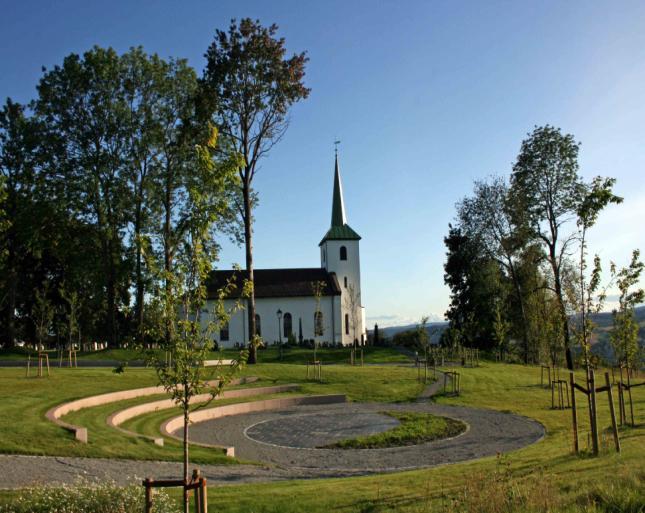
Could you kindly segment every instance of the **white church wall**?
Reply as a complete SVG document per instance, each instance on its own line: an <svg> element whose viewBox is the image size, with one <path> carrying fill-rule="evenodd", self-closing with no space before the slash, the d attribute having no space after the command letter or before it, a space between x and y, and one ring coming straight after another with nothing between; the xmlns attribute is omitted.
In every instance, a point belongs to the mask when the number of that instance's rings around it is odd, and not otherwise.
<svg viewBox="0 0 645 513"><path fill-rule="evenodd" d="M343 323L342 330L342 341L344 345L352 344L354 339L354 329L353 324L355 319L357 323L356 330L356 337L360 343L362 334L365 340L365 328L364 315L360 294L361 289L360 270L360 260L359 241L353 240L327 240L321 246L321 261L325 269L336 274L342 293L342 311L341 315L344 323L346 313L349 317L350 326L348 334ZM349 292L352 285L359 296L358 307L354 317L350 312ZM341 260L340 255L342 246L346 247L347 255L347 260Z"/></svg>
<svg viewBox="0 0 645 513"><path fill-rule="evenodd" d="M341 297L326 296L321 299L320 310L323 315L323 336L314 336L314 313L316 309L315 297L261 298L256 298L256 314L260 316L261 334L263 341L269 345L279 341L281 331L283 344L287 342L287 337L284 332L284 315L289 312L292 317L292 333L297 341L299 336L299 320L302 319L302 325L303 339L309 340L314 338L319 342L341 341ZM223 347L228 348L245 343L248 338L248 327L247 310L237 310L231 317L228 328L229 333L228 341L221 340L219 329L214 334L214 339ZM283 319L278 332L278 308L282 311ZM232 300L225 300L225 307L229 310L236 303ZM209 301L209 312L213 304ZM335 337L332 337L332 331L335 331Z"/></svg>

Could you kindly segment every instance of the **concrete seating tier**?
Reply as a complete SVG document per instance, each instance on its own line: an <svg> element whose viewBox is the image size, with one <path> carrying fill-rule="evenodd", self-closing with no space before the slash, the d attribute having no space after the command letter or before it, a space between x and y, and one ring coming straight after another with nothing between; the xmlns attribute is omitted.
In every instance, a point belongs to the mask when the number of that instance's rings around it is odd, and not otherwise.
<svg viewBox="0 0 645 513"><path fill-rule="evenodd" d="M164 399L156 401L133 406L114 413L108 417L107 422L109 426L117 429L125 434L149 440L160 446L164 446L164 439L161 437L152 437L124 429L119 427L123 423L135 417L145 414L165 409L175 408L178 405L171 399ZM296 391L300 389L300 385L294 384L239 389L225 391L215 398L216 401L227 399L257 396ZM205 402L211 399L211 394L203 394L195 396L190 403L198 403ZM228 448L222 447L228 454Z"/></svg>
<svg viewBox="0 0 645 513"><path fill-rule="evenodd" d="M191 423L196 423L208 421L227 416L238 415L254 412L270 410L278 410L300 405L314 405L340 403L346 402L346 395L334 394L332 395L320 395L288 397L225 405L191 412L190 417ZM162 435L181 441L183 439L173 433L183 426L183 416L178 416L164 422L161 427L161 431ZM190 442L194 445L219 448L221 447L210 444ZM227 455L234 456L234 448L230 447L227 451Z"/></svg>
<svg viewBox="0 0 645 513"><path fill-rule="evenodd" d="M88 443L88 431L86 427L78 426L62 421L61 417L75 411L83 409L135 398L153 395L158 395L166 393L162 386L149 387L119 391L92 396L68 402L54 407L46 412L46 418L61 427L73 433L76 439L83 443ZM260 378L254 377L245 377L231 381L230 385L238 385L256 382ZM209 385L213 386L217 385L218 380L209 381Z"/></svg>

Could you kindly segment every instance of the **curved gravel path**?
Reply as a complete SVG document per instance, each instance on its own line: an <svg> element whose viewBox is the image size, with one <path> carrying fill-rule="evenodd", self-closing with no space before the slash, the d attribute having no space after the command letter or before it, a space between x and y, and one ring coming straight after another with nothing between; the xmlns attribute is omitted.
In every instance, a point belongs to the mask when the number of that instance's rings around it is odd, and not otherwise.
<svg viewBox="0 0 645 513"><path fill-rule="evenodd" d="M441 385L437 382L428 386L417 402L401 404L352 403L318 406L303 406L283 411L270 411L223 418L194 425L191 429L191 439L195 441L235 445L237 457L265 462L265 465L197 465L212 484L230 484L310 478L343 477L434 466L475 459L517 449L538 441L544 436L544 426L533 420L512 414L466 407L437 405L426 400L440 389ZM289 415L330 414L374 415L386 410L417 411L447 416L467 422L469 430L454 438L414 446L383 449L343 450L298 448L302 443L289 443L289 434L280 433L281 444L295 447L284 447L254 440L245 434L246 429L263 422L289 418ZM0 455L0 488L18 488L40 483L73 483L79 478L109 480L123 485L150 475L158 479L175 478L181 474L181 463L169 462L67 457ZM261 436L250 432L257 438L271 437L271 425ZM312 432L312 436L329 436L329 432ZM285 430L278 422L273 427Z"/></svg>
<svg viewBox="0 0 645 513"><path fill-rule="evenodd" d="M197 424L190 429L192 441L236 446L237 457L258 461L315 477L318 472L336 471L345 474L361 474L427 467L479 458L519 449L542 438L545 429L538 422L517 415L467 407L437 405L428 401L406 404L350 403L328 405L302 406L282 411L268 411L222 418ZM343 419L378 413L385 410L423 412L450 417L465 422L469 428L462 434L452 438L411 446L380 449L319 449L313 448L330 442L328 431L311 429L306 434L301 430L308 425L303 421L307 416L320 415L335 416L343 429Z"/></svg>

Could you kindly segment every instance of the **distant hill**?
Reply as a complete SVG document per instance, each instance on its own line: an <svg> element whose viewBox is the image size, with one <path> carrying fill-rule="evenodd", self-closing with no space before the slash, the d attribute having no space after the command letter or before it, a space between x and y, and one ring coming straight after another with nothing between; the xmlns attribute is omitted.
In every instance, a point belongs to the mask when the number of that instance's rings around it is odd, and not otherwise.
<svg viewBox="0 0 645 513"><path fill-rule="evenodd" d="M592 315L592 319L596 326L592 335L592 352L609 361L614 361L614 351L611 345L610 336L613 324L613 318L611 312L604 312ZM645 305L635 308L635 314L636 320L639 325L639 342L641 347L645 347Z"/></svg>
<svg viewBox="0 0 645 513"><path fill-rule="evenodd" d="M614 361L614 352L610 342L610 334L613 324L613 317L611 312L603 312L592 315L592 319L596 326L592 338L592 351L608 361ZM441 335L448 325L448 322L433 322L427 324L426 329L430 338L431 343L435 344L439 342ZM417 324L409 324L407 325L378 328L381 336L387 338L391 338L398 333L416 329ZM639 339L641 347L645 347L645 305L636 308L635 311L636 320L640 327L639 332ZM374 330L367 330L371 334Z"/></svg>
<svg viewBox="0 0 645 513"><path fill-rule="evenodd" d="M426 325L426 330L432 344L438 343L442 333L447 328L448 324L447 322L431 322ZM416 329L418 325L414 324L409 324L407 325L386 327L384 328L379 328L380 337L391 338L398 333ZM368 330L368 334L372 334L373 330Z"/></svg>

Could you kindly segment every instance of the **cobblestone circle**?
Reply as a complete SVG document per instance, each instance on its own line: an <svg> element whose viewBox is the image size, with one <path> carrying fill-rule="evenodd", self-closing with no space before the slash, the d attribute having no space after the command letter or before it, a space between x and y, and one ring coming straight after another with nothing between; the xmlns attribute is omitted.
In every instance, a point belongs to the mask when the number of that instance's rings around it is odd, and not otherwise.
<svg viewBox="0 0 645 513"><path fill-rule="evenodd" d="M314 448L324 446L342 440L380 433L394 428L400 424L398 420L383 414L370 412L359 412L349 413L345 412L329 413L319 413L295 414L261 421L246 428L243 433L249 438L256 441L287 448Z"/></svg>

